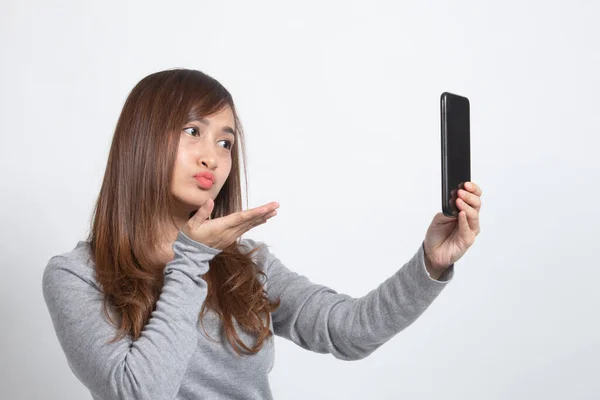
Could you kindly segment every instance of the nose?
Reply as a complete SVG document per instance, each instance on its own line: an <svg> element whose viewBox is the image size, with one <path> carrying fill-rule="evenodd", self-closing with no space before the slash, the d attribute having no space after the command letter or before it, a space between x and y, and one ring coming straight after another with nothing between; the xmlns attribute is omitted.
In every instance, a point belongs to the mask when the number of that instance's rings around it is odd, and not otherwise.
<svg viewBox="0 0 600 400"><path fill-rule="evenodd" d="M199 158L198 164L203 166L210 170L214 170L217 164L215 159L210 157L202 157L204 158Z"/></svg>
<svg viewBox="0 0 600 400"><path fill-rule="evenodd" d="M198 156L197 161L198 164L203 166L210 170L214 170L217 166L218 162L217 163L217 158L213 151L205 150Z"/></svg>

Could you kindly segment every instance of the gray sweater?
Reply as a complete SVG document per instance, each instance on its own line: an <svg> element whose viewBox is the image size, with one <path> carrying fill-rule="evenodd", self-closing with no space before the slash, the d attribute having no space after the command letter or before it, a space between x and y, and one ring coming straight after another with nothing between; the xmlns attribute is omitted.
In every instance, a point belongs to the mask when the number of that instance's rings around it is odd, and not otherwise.
<svg viewBox="0 0 600 400"><path fill-rule="evenodd" d="M268 378L274 362L274 343L271 337L256 355L238 357L221 333L218 315L209 311L204 318L204 327L212 340L208 338L199 322L199 313L207 292L207 283L200 277L209 270L209 261L221 251L192 240L180 231L173 246L174 258L164 268L165 280L156 308L138 340L134 341L128 336L112 344L105 343L114 337L116 330L105 318L102 312L102 291L97 281L88 242L80 241L72 251L51 258L44 271L42 283L44 297L60 344L73 373L90 391L94 399L251 399L272 399ZM452 278L454 271L453 265L437 280L432 279L425 268L422 244L412 258L388 279L361 298L354 298L310 281L305 277L287 269L275 255L265 248L254 254L254 259L267 276L265 286L269 299L281 298L281 305L272 315L271 331L306 349L319 353L329 353L341 360L357 360L367 356L418 318L435 299ZM248 250L262 243L242 238L238 244ZM239 336L248 344L256 343L252 337L238 329Z"/></svg>

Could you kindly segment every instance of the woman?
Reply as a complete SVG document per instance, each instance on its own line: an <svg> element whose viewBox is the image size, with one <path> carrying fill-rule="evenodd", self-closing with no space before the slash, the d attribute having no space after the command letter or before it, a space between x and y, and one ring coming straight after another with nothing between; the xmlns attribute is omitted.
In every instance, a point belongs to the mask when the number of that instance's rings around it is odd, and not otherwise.
<svg viewBox="0 0 600 400"><path fill-rule="evenodd" d="M277 202L242 211L240 164L244 151L242 130L231 95L220 83L198 70L174 69L151 74L138 83L127 98L116 127L89 237L69 252L51 258L43 274L43 292L59 341L73 372L91 392L94 399L271 399L268 376L274 361L273 332L307 349L349 361L366 357L422 314L453 277L454 264L474 242L479 230L480 189L470 181L459 194L459 218L449 218L437 213L415 255L396 273L364 297L356 299L315 283L289 270L261 243L239 236L276 215Z"/></svg>

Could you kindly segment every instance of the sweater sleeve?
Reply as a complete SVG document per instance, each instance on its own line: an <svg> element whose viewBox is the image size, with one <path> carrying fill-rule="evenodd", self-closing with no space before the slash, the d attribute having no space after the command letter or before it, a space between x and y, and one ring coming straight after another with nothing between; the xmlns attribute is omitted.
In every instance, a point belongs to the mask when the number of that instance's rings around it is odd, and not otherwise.
<svg viewBox="0 0 600 400"><path fill-rule="evenodd" d="M210 269L208 262L221 251L192 240L180 231L173 245L174 257L164 268L164 285L150 318L138 339L133 342L130 334L111 344L106 343L115 336L117 329L106 320L102 310L103 295L96 283L90 279L89 267L77 264L61 256L52 257L44 271L42 282L43 293L58 340L66 356L69 366L76 376L98 399L172 399L176 396L190 360L197 346L198 334L197 324L201 307L207 293L207 283L200 277Z"/></svg>
<svg viewBox="0 0 600 400"><path fill-rule="evenodd" d="M267 276L266 291L270 300L281 299L280 307L272 313L273 326L275 334L287 338L303 348L319 353L329 353L338 359L349 360L357 360L366 357L391 338L414 322L428 307L452 279L454 272L454 264L447 269L438 280L431 278L426 269L424 261L424 250L422 244L408 262L376 288L361 298L354 298L345 294L338 293L331 288L310 282L308 278L287 269L275 255L265 248L259 252L263 269ZM247 239L251 247L265 244Z"/></svg>

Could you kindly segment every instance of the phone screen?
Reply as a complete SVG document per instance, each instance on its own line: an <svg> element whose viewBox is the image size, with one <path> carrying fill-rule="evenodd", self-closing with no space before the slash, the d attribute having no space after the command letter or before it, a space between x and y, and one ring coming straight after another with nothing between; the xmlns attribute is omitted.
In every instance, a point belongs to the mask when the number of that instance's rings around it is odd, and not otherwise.
<svg viewBox="0 0 600 400"><path fill-rule="evenodd" d="M458 215L458 212L455 203L458 188L463 188L465 182L470 181L470 106L468 98L446 92L442 94L441 99L442 134L442 176L444 196L443 201L443 207L446 214Z"/></svg>

